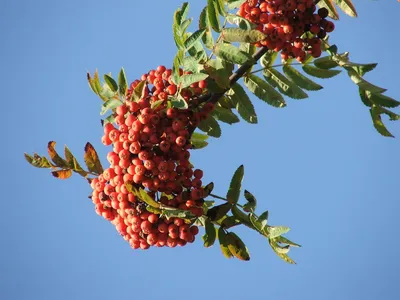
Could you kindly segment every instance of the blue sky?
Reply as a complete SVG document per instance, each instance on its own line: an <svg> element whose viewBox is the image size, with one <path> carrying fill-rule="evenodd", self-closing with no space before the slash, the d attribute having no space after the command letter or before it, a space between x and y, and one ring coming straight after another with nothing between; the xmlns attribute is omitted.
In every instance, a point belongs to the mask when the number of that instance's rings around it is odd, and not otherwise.
<svg viewBox="0 0 400 300"><path fill-rule="evenodd" d="M275 109L254 98L259 121L256 126L243 123L233 126L224 126L221 140L213 140L205 150L193 153L193 163L205 171L205 181L214 181L219 194L226 193L231 175L240 164L245 164L244 186L258 198L260 211L270 209L270 224L291 226L288 237L304 246L290 253L298 264L294 267L278 259L261 236L246 229L237 231L249 247L252 259L249 263L224 259L218 247L204 249L201 241L182 248L133 251L109 223L97 216L89 199L90 187L77 175L67 181L54 180L48 171L31 168L22 157L24 152L45 154L48 140L57 140L60 153L65 143L81 159L85 142L90 141L104 158L108 150L100 142L102 130L99 121L100 100L90 91L85 78L87 70L116 74L123 65L130 81L160 64L171 65L175 50L171 30L172 13L182 2L177 0L147 2L131 1L4 1L0 15L2 73L3 135L0 158L3 167L0 266L0 295L1 299L167 299L250 299L257 298L280 299L398 299L398 272L400 261L396 254L400 245L397 236L400 225L398 188L399 140L381 137L372 127L368 110L359 100L357 87L343 74L333 79L320 81L326 89L310 94L310 98L302 101L289 100L286 109ZM379 62L377 70L367 75L367 79L390 90L388 95L400 100L397 51L400 45L396 38L397 20L400 4L393 1L355 1L360 17L352 19L342 14L331 39L343 51L349 51L355 62ZM205 0L192 2L190 15L197 18ZM389 123L388 127L395 136L400 136L400 124Z"/></svg>

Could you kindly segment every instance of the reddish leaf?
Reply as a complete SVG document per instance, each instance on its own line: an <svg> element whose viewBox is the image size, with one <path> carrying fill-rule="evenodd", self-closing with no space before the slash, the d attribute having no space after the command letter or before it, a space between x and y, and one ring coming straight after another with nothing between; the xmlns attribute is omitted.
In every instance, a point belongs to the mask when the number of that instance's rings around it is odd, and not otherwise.
<svg viewBox="0 0 400 300"><path fill-rule="evenodd" d="M63 170L55 171L51 172L53 176L59 179L66 179L70 177L71 177L72 173L72 170L68 169L70 170Z"/></svg>
<svg viewBox="0 0 400 300"><path fill-rule="evenodd" d="M56 165L57 166L61 168L65 168L69 166L68 165L66 161L58 155L58 154L55 149L56 142L54 141L50 141L48 144L48 153L51 159Z"/></svg>
<svg viewBox="0 0 400 300"><path fill-rule="evenodd" d="M99 174L103 173L103 168L100 161L97 153L93 146L89 143L87 143L85 147L85 149L84 160L89 170L89 171L94 173Z"/></svg>

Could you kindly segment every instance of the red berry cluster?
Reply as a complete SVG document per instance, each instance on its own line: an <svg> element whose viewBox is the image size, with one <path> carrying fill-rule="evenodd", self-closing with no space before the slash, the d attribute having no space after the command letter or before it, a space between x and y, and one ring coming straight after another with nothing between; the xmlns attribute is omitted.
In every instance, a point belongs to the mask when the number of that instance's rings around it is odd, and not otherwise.
<svg viewBox="0 0 400 300"><path fill-rule="evenodd" d="M103 145L113 145L113 150L106 155L111 166L90 183L93 189L92 200L96 207L96 212L114 224L117 230L130 244L132 248L148 249L150 246L167 247L183 246L194 241L198 228L187 223L181 218L165 218L147 210L147 204L130 192L126 184L137 189L145 189L148 195L163 205L181 210L186 210L196 216L202 216L205 192L202 186L202 170L194 169L189 161L191 144L189 139L191 130L214 109L213 104L207 103L197 110L171 108L170 99L179 93L187 102L191 102L206 91L206 81L201 81L183 89L175 85L171 78L171 70L161 66L131 83L125 102L115 109L115 126L111 123L104 125ZM142 97L137 101L131 101L131 94L141 81L144 82ZM186 73L181 71L181 75Z"/></svg>
<svg viewBox="0 0 400 300"><path fill-rule="evenodd" d="M248 0L239 7L238 14L253 23L257 25L257 29L267 35L267 38L257 43L256 47L266 47L277 52L281 51L282 59L296 58L300 62L304 62L307 53L314 57L319 57L321 54L321 39L325 38L326 34L333 31L335 27L333 22L326 20L328 13L327 8L320 8L316 13L316 5L314 0Z"/></svg>

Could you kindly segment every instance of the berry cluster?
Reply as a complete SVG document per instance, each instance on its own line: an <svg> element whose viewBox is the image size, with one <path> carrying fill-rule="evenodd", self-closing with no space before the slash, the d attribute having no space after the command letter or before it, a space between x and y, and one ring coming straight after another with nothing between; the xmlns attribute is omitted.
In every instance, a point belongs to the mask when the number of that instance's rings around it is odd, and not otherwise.
<svg viewBox="0 0 400 300"><path fill-rule="evenodd" d="M238 15L257 25L257 29L267 35L267 38L257 43L256 47L266 47L277 52L281 51L282 59L296 58L300 62L304 62L307 53L314 57L319 57L321 54L321 39L325 38L326 34L333 31L335 27L333 22L326 20L328 13L327 8L320 8L316 13L316 5L314 0L248 0L239 7Z"/></svg>
<svg viewBox="0 0 400 300"><path fill-rule="evenodd" d="M113 150L106 155L111 166L90 183L93 189L92 200L96 207L96 212L114 224L117 230L130 244L132 248L148 249L150 246L167 247L183 246L194 241L198 228L187 223L181 218L165 218L159 214L151 213L147 210L148 205L132 193L127 186L145 190L150 197L164 206L189 211L193 215L202 216L205 192L202 186L203 171L199 169L194 170L189 160L190 154L190 133L214 108L213 104L208 103L197 109L178 109L171 106L171 98L180 96L189 104L205 92L207 85L204 80L182 89L175 85L171 78L171 70L161 65L132 83L127 93L126 101L115 109L115 125L108 123L104 127L103 145L113 145ZM140 83L143 87L141 98L137 101L132 101L132 93ZM188 73L180 71L181 75Z"/></svg>

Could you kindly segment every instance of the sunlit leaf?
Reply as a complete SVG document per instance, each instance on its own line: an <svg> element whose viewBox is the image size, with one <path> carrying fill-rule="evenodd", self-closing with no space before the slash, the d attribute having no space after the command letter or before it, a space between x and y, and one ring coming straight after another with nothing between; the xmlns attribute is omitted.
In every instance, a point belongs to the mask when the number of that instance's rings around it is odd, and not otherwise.
<svg viewBox="0 0 400 300"><path fill-rule="evenodd" d="M249 90L253 93L260 99L275 107L281 108L287 106L281 94L275 90L272 86L260 78L253 74L249 74L244 80L245 85L247 86Z"/></svg>
<svg viewBox="0 0 400 300"><path fill-rule="evenodd" d="M117 92L118 90L118 86L115 80L110 76L106 74L104 75L104 79L109 88L114 92Z"/></svg>
<svg viewBox="0 0 400 300"><path fill-rule="evenodd" d="M211 26L214 30L215 31L219 33L220 31L220 27L221 27L218 13L218 9L216 1L219 1L217 0L207 0L207 9L209 22Z"/></svg>
<svg viewBox="0 0 400 300"><path fill-rule="evenodd" d="M238 48L234 46L229 44L220 43L216 45L215 50L214 52L216 56L221 58L222 59L232 63L242 65L246 63L253 63L254 59L247 53L239 50Z"/></svg>
<svg viewBox="0 0 400 300"><path fill-rule="evenodd" d="M296 84L300 87L310 91L322 90L320 89L324 88L320 85L311 80L302 74L290 65L284 65L283 68L284 73Z"/></svg>
<svg viewBox="0 0 400 300"><path fill-rule="evenodd" d="M121 69L118 76L118 81L119 91L121 95L126 95L127 85L127 80L124 68L121 68Z"/></svg>
<svg viewBox="0 0 400 300"><path fill-rule="evenodd" d="M227 28L221 31L222 39L228 42L236 42L251 43L255 43L262 40L266 38L266 35L261 32L258 30L245 30L238 28Z"/></svg>
<svg viewBox="0 0 400 300"><path fill-rule="evenodd" d="M89 171L94 173L96 174L100 174L104 171L100 161L97 153L93 146L89 143L88 142L85 146L84 160L87 166Z"/></svg>
<svg viewBox="0 0 400 300"><path fill-rule="evenodd" d="M68 168L68 163L62 158L59 155L56 151L55 148L56 142L54 141L50 141L48 144L48 153L50 158L54 163L57 166L61 168Z"/></svg>
<svg viewBox="0 0 400 300"><path fill-rule="evenodd" d="M272 239L280 236L286 233L290 230L290 228L285 226L271 226L269 227L268 228L269 238Z"/></svg>
<svg viewBox="0 0 400 300"><path fill-rule="evenodd" d="M248 201L243 207L243 210L247 212L254 212L256 208L257 204L257 201L253 194L246 190L244 192L245 199Z"/></svg>
<svg viewBox="0 0 400 300"><path fill-rule="evenodd" d="M246 121L250 123L255 124L258 122L256 113L253 105L251 101L246 92L240 84L236 83L231 87L233 92L233 93L228 96L229 97L230 97L238 112L241 117Z"/></svg>
<svg viewBox="0 0 400 300"><path fill-rule="evenodd" d="M199 30L190 35L185 41L184 44L185 49L188 50L193 46L194 46L195 43L200 40L206 31L206 29L199 29Z"/></svg>
<svg viewBox="0 0 400 300"><path fill-rule="evenodd" d="M227 240L227 235L225 231L221 226L218 230L218 239L220 244L220 248L223 254L226 258L232 258L233 256L233 255L229 249L228 247Z"/></svg>
<svg viewBox="0 0 400 300"><path fill-rule="evenodd" d="M341 70L337 70L321 69L314 67L310 65L304 65L302 68L304 72L311 76L323 79L331 78L337 75L341 72Z"/></svg>
<svg viewBox="0 0 400 300"><path fill-rule="evenodd" d="M70 170L60 170L51 172L54 177L58 179L68 179L72 174L72 170L68 169Z"/></svg>
<svg viewBox="0 0 400 300"><path fill-rule="evenodd" d="M250 260L250 255L248 250L246 246L243 242L235 233L231 232L229 232L226 237L226 241L228 248L233 255L237 258L241 260L248 261Z"/></svg>
<svg viewBox="0 0 400 300"><path fill-rule="evenodd" d="M265 69L263 73L264 77L269 83L277 88L281 93L295 99L304 99L308 97L308 95L300 88L294 83L285 77L285 76L275 69Z"/></svg>

